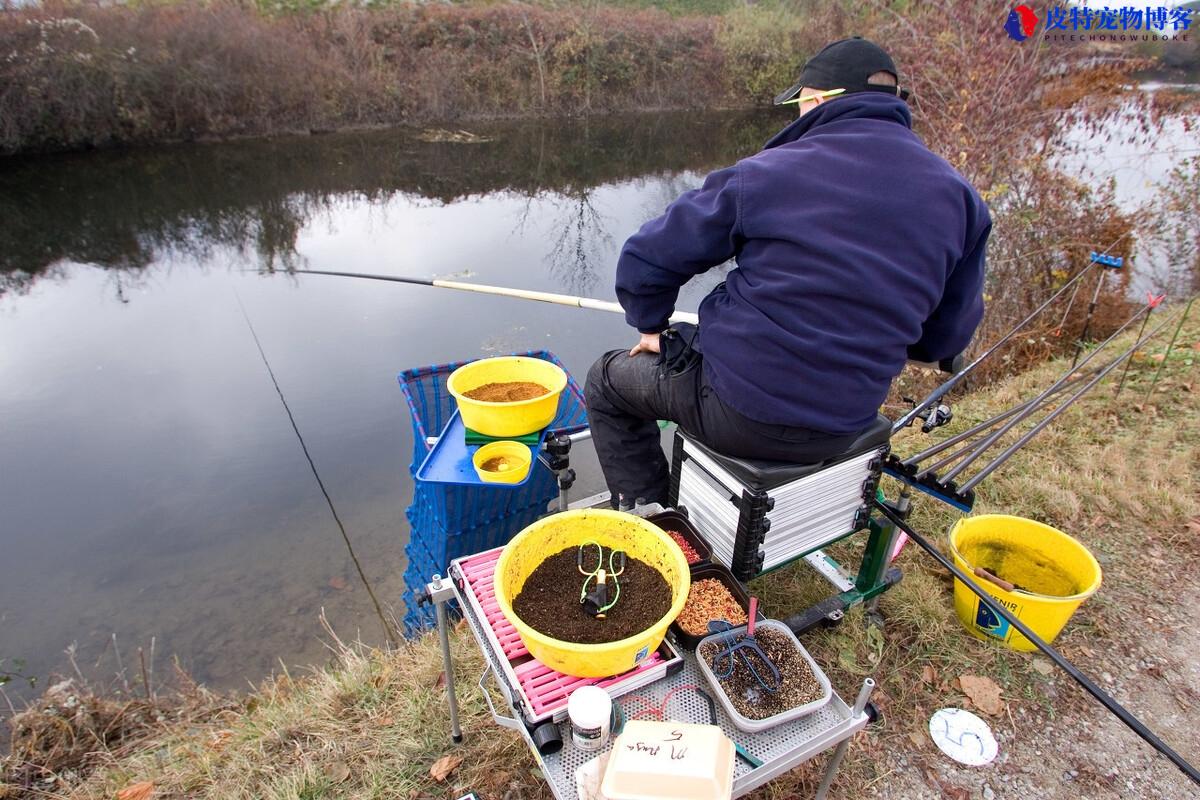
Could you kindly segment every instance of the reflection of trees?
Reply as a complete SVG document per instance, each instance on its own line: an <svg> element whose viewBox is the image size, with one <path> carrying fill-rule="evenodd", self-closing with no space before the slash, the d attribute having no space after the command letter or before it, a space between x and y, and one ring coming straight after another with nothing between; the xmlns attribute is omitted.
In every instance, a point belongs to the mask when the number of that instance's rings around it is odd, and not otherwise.
<svg viewBox="0 0 1200 800"><path fill-rule="evenodd" d="M546 259L551 275L559 280L570 293L587 294L594 287L601 268L601 262L612 254L614 237L606 230L605 219L594 205L591 190L583 190L554 203L562 210L551 227L559 232Z"/></svg>
<svg viewBox="0 0 1200 800"><path fill-rule="evenodd" d="M23 292L55 263L67 260L133 273L169 254L207 260L214 249L227 248L255 267L281 270L295 264L298 233L314 216L346 194L378 201L397 193L415 194L440 204L495 191L511 191L531 198L553 192L565 198L559 237L551 256L553 270L571 286L587 287L606 246L603 218L592 205L591 189L601 184L647 174L710 169L747 154L777 127L777 118L741 114L614 116L588 122L548 120L480 126L480 132L496 138L492 143L471 145L420 142L407 131L391 131L5 160L0 182L0 292Z"/></svg>

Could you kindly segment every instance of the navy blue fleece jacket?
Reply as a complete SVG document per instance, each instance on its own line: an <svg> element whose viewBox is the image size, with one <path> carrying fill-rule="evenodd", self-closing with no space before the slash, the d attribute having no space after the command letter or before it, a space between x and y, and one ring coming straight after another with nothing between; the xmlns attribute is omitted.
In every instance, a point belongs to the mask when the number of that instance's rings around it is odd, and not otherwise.
<svg viewBox="0 0 1200 800"><path fill-rule="evenodd" d="M796 120L768 142L761 152L708 176L701 188L684 194L625 242L617 267L616 292L629 324L644 333L664 330L682 285L690 278L735 257L738 267L700 304L700 345L708 378L720 399L745 416L764 423L803 427L832 434L855 433L870 424L906 359L937 361L965 350L981 318L985 249L991 224L987 208L970 183L912 133L908 105L894 96L866 91L830 100Z"/></svg>

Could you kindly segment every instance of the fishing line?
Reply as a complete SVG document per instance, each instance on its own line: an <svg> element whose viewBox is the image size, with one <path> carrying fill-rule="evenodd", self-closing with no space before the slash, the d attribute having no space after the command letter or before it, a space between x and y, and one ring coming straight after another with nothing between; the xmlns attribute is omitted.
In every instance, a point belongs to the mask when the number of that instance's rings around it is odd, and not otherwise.
<svg viewBox="0 0 1200 800"><path fill-rule="evenodd" d="M1179 768L1194 783L1200 786L1200 771L1164 742L1111 696L1101 689L1053 647L1041 639L1003 605L990 596L925 538L911 527L889 506L877 500L873 503L893 524L914 541L984 602L989 610L1001 617L1039 649L1083 688L1140 737Z"/></svg>
<svg viewBox="0 0 1200 800"><path fill-rule="evenodd" d="M234 287L234 294L244 319L249 329L259 353L284 408L292 428L297 437L305 457L342 537L355 568L374 606L389 643L394 647L398 644L393 628L388 621L355 553L346 529L320 476L288 403L280 386L238 292Z"/></svg>

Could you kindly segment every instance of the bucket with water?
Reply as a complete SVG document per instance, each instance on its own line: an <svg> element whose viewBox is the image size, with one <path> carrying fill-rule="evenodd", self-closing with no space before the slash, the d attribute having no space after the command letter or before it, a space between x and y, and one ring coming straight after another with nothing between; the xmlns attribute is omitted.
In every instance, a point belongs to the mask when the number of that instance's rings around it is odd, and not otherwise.
<svg viewBox="0 0 1200 800"><path fill-rule="evenodd" d="M1102 576L1100 566L1090 551L1074 538L1052 527L1032 520L1006 515L981 515L959 520L950 531L950 545L955 564L970 576L977 566L1015 587L1010 591L984 578L974 579L983 589L1047 643L1053 641L1079 606L1099 588ZM1034 652L1035 646L956 578L954 586L955 612L969 632L979 638L999 640L1017 651Z"/></svg>

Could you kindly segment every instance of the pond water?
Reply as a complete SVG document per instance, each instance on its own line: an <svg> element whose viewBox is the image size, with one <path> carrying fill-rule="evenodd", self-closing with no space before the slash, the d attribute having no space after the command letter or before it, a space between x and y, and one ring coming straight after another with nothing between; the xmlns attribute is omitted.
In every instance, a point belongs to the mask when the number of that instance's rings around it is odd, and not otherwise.
<svg viewBox="0 0 1200 800"><path fill-rule="evenodd" d="M753 152L791 117L731 114L642 116L585 122L471 127L494 141L472 144L424 142L411 130L7 161L0 174L0 544L0 671L39 676L69 668L64 650L74 642L80 668L102 676L116 670L113 636L126 668L153 642L160 676L174 654L197 679L221 688L241 687L280 666L316 663L327 657L317 616L323 611L339 636L379 642L381 628L241 314L244 305L365 573L384 605L401 617L411 423L395 377L404 368L536 348L554 350L580 379L602 349L634 343L620 316L413 286L279 273L290 266L466 280L611 298L616 253L627 236L710 170ZM603 488L588 448L578 448L579 493ZM719 269L685 291L679 307L690 310L720 278ZM28 694L28 686L16 679L7 691Z"/></svg>

